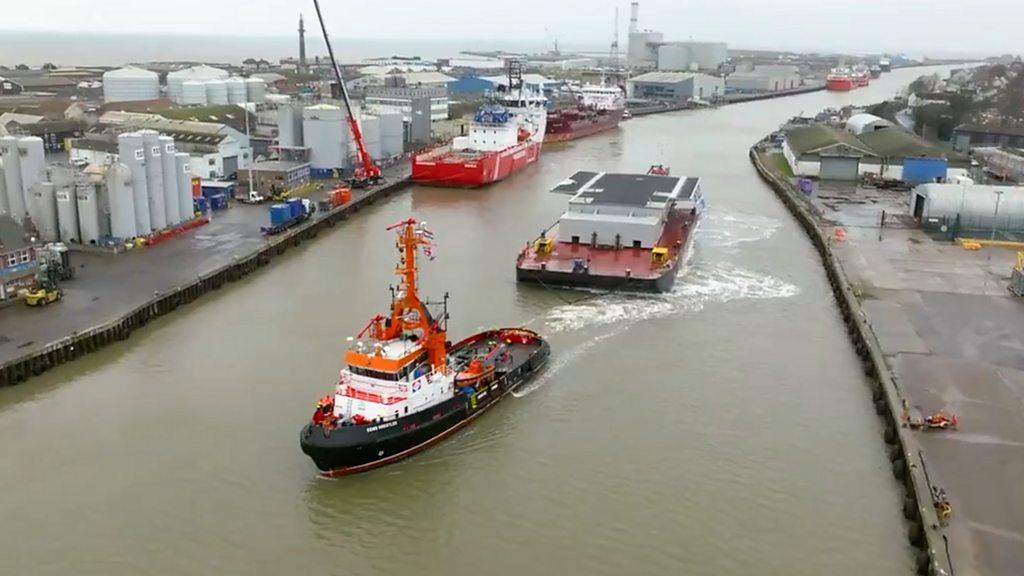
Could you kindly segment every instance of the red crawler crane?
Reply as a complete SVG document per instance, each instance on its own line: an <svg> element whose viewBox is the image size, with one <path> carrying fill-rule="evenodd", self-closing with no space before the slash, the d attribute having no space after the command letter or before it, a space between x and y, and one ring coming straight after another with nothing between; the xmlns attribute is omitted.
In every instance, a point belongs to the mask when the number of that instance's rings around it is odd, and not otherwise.
<svg viewBox="0 0 1024 576"><path fill-rule="evenodd" d="M374 162L366 149L361 130L354 116L351 104L340 69L337 63L322 15L319 0L314 0L314 5L338 85L346 107L348 121L350 130L356 143L359 160L359 164L355 169L352 176L348 181L353 188L363 188L380 182L383 178L381 170Z"/></svg>

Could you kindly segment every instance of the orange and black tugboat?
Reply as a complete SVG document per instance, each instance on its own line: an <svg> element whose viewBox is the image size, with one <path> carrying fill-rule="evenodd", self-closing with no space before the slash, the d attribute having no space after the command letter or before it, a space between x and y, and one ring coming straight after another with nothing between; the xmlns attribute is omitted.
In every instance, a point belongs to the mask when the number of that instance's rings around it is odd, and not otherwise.
<svg viewBox="0 0 1024 576"><path fill-rule="evenodd" d="M310 421L300 433L300 446L324 475L346 475L386 465L424 449L466 425L507 394L533 376L546 362L551 351L548 343L535 332L521 328L498 328L478 333L452 345L447 339L447 300L433 304L420 300L417 290L417 255L421 250L430 257L433 234L412 218L387 228L398 231L398 248L402 255L396 272L402 280L393 297L389 316L376 315L352 342L333 392L321 398ZM444 306L438 315L431 312L427 305Z"/></svg>

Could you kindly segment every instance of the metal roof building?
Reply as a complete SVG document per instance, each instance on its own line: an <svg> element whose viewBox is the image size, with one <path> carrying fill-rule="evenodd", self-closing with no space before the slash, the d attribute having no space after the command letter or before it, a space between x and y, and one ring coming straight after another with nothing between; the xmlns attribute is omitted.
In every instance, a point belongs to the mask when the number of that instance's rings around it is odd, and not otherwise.
<svg viewBox="0 0 1024 576"><path fill-rule="evenodd" d="M910 193L910 204L912 215L920 220L925 226L952 225L959 215L959 227L963 230L990 230L994 227L1000 231L1024 231L1024 187L968 184L923 184L914 188Z"/></svg>
<svg viewBox="0 0 1024 576"><path fill-rule="evenodd" d="M863 113L852 115L847 121L845 126L848 131L856 135L860 135L865 133L883 129L893 127L893 123L880 117L871 114Z"/></svg>
<svg viewBox="0 0 1024 576"><path fill-rule="evenodd" d="M659 71L652 71L632 78L627 81L627 95L632 98L678 103L691 99L706 100L713 100L725 95L725 83L722 78L698 73Z"/></svg>

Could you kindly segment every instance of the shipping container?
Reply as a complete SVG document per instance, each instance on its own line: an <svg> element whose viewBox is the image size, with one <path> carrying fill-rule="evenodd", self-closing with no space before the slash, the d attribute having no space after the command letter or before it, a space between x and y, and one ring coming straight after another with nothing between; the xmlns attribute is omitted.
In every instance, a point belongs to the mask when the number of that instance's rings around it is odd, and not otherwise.
<svg viewBox="0 0 1024 576"><path fill-rule="evenodd" d="M292 207L287 204L275 204L270 207L270 222L272 226L279 226L284 224L293 218L292 213Z"/></svg>
<svg viewBox="0 0 1024 576"><path fill-rule="evenodd" d="M292 198L287 201L290 211L291 218L295 218L300 216L304 211L303 203L301 198Z"/></svg>

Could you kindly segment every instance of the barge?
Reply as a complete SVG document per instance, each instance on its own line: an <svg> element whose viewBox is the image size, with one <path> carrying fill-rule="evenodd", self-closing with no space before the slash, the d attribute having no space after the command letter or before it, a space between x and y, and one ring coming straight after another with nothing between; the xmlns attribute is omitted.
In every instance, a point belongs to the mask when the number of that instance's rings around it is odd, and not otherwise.
<svg viewBox="0 0 1024 576"><path fill-rule="evenodd" d="M555 224L521 250L516 261L516 280L553 286L658 292L670 291L692 239L694 230L705 205L700 178L671 176L666 168L655 166L645 174L618 174L583 171L577 172L554 188L553 192L572 195L567 209Z"/></svg>

